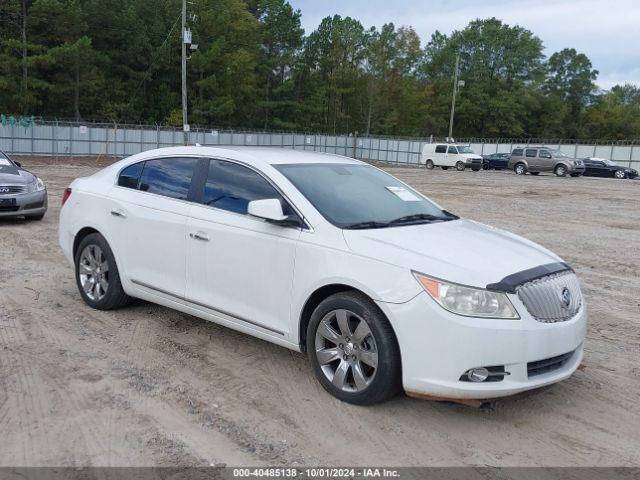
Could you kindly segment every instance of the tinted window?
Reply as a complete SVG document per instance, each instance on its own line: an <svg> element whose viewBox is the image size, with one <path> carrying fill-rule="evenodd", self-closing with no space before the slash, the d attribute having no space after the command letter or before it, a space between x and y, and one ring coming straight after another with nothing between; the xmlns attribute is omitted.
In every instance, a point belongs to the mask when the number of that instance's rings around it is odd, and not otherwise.
<svg viewBox="0 0 640 480"><path fill-rule="evenodd" d="M551 158L552 156L550 151L548 150L543 149L539 151L539 156L543 158Z"/></svg>
<svg viewBox="0 0 640 480"><path fill-rule="evenodd" d="M435 149L435 152L438 153L446 153L446 146L444 145L437 145Z"/></svg>
<svg viewBox="0 0 640 480"><path fill-rule="evenodd" d="M448 149L448 153L453 154L457 154L458 152L455 146L449 146Z"/></svg>
<svg viewBox="0 0 640 480"><path fill-rule="evenodd" d="M523 149L514 149L512 153L513 156L522 156L523 154Z"/></svg>
<svg viewBox="0 0 640 480"><path fill-rule="evenodd" d="M139 182L139 190L178 199L186 200L187 199L193 173L198 161L196 158L169 158L165 159L149 160L145 162Z"/></svg>
<svg viewBox="0 0 640 480"><path fill-rule="evenodd" d="M536 157L537 151L536 149L526 149L526 157Z"/></svg>
<svg viewBox="0 0 640 480"><path fill-rule="evenodd" d="M206 205L241 214L246 214L249 202L254 200L271 199L275 198L281 201L284 214L289 215L294 213L290 206L282 198L278 191L263 177L251 169L235 163L218 160L210 160L208 175L203 194L202 203Z"/></svg>
<svg viewBox="0 0 640 480"><path fill-rule="evenodd" d="M140 162L129 166L122 170L119 177L118 181L118 185L124 187L128 188L137 189L138 185L139 178L144 166L144 162Z"/></svg>

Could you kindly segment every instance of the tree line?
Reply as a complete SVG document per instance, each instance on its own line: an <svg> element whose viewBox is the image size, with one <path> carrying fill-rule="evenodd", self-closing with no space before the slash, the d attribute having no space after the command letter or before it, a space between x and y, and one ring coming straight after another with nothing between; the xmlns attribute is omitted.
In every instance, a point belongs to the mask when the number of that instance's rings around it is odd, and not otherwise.
<svg viewBox="0 0 640 480"><path fill-rule="evenodd" d="M189 121L193 124L256 129L408 136L447 135L455 59L460 54L460 78L465 84L458 92L454 133L460 137L508 137L629 139L640 137L640 87L620 84L605 92L597 87L597 73L588 57L571 47L544 57L542 40L524 27L508 25L496 18L478 19L447 35L436 30L424 46L414 28L387 23L380 28L363 26L357 19L337 15L324 18L318 28L306 35L301 25L301 13L284 0L189 0L188 24L198 49L188 55ZM180 67L180 0L1 0L0 5L0 113L78 119L181 124Z"/></svg>

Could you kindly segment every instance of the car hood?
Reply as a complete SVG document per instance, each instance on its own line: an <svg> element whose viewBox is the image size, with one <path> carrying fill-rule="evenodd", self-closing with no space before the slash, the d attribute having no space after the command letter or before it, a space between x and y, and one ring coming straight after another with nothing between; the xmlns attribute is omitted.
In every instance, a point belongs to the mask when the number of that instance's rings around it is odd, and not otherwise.
<svg viewBox="0 0 640 480"><path fill-rule="evenodd" d="M464 155L466 158L471 159L482 159L484 158L480 155L476 154L461 154Z"/></svg>
<svg viewBox="0 0 640 480"><path fill-rule="evenodd" d="M489 284L498 282L508 275L538 266L561 261L559 257L548 250L530 241L511 233L472 221L462 219L438 223L365 230L343 230L346 243L354 253L390 263L402 267L453 282L482 288Z"/></svg>
<svg viewBox="0 0 640 480"><path fill-rule="evenodd" d="M2 166L0 169L0 184L27 184L31 183L36 180L34 175L24 170L17 168L13 166Z"/></svg>

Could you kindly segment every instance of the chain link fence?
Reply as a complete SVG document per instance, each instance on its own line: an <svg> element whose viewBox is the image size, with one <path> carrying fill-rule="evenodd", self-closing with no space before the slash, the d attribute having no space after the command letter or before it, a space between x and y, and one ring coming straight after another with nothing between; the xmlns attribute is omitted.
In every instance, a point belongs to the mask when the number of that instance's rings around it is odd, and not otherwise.
<svg viewBox="0 0 640 480"><path fill-rule="evenodd" d="M33 120L29 122L6 122L4 117L0 127L0 149L10 154L43 155L57 157L79 156L114 157L124 157L147 150L183 144L183 131L177 128L164 126L109 123L80 123L76 122ZM411 138L346 135L336 135L234 130L210 128L193 128L188 134L189 144L217 145L264 146L332 153L366 160L405 165L419 165L423 145L442 139L428 138ZM612 160L622 165L640 168L640 141L599 142L592 140L579 141L556 139L487 139L458 139L457 143L469 145L475 153L482 155L494 153L509 152L516 146L533 145L543 145L557 149L572 157L600 157Z"/></svg>

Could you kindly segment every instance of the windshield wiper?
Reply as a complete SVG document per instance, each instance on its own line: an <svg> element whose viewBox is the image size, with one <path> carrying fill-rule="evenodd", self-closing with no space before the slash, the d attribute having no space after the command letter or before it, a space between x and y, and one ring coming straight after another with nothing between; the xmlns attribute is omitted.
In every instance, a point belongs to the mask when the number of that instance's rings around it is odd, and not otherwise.
<svg viewBox="0 0 640 480"><path fill-rule="evenodd" d="M347 225L342 228L346 229L366 229L385 228L389 226L389 223L373 221L366 221L362 222L359 222Z"/></svg>
<svg viewBox="0 0 640 480"><path fill-rule="evenodd" d="M397 218L389 222L389 224L394 225L406 223L420 222L445 221L452 220L455 218L448 216L437 216L429 214L414 214Z"/></svg>

